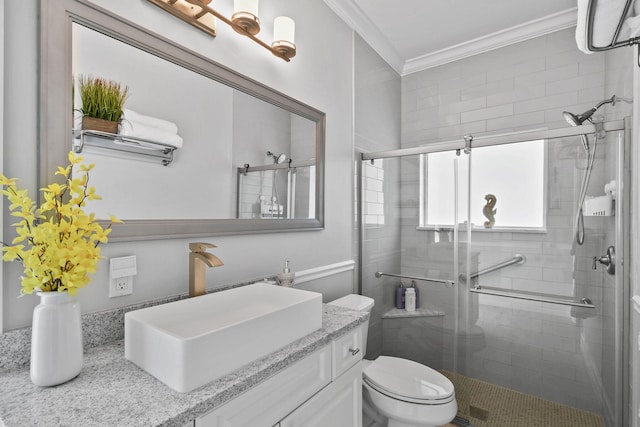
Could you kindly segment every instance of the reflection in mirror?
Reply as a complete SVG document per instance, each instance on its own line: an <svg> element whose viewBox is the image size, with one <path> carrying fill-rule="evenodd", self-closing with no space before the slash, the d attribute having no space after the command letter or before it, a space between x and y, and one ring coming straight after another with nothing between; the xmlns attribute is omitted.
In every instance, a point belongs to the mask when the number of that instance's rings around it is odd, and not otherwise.
<svg viewBox="0 0 640 427"><path fill-rule="evenodd" d="M96 163L92 181L104 200L90 207L102 218L112 213L126 222L113 228L109 241L123 241L324 229L324 165L325 113L225 67L160 35L123 18L87 0L43 0L41 9L42 35L40 70L41 107L40 122L40 186L55 180L57 167L65 162L70 148L81 150L86 159ZM286 154L296 162L310 162L315 165L314 188L305 196L295 194L297 201L316 198L307 208L300 208L293 217L274 220L257 217L238 219L238 169L247 163L252 167L273 165L273 158L266 155L267 151ZM172 125L171 143L134 135L111 134L103 135L84 130L78 131L72 111L82 106L72 100L72 75L88 74L122 83L131 89L125 108ZM313 214L302 216L307 209L313 209Z"/></svg>
<svg viewBox="0 0 640 427"><path fill-rule="evenodd" d="M129 87L124 120L121 124L121 131L142 130L151 143L156 133L149 137L149 131L132 118L133 112L168 121L175 125L181 143L169 164L164 166L153 158L104 148L110 141L88 135L83 135L83 154L88 162L98 165L92 176L92 183L108 203L97 201L87 207L102 219L113 213L126 220L228 218L259 219L315 218L315 178L316 122L293 113L79 24L72 23L72 70L75 77L86 75L104 77ZM81 114L75 111L74 128L81 128ZM81 107L80 95L76 89L74 103L76 110ZM154 151L150 143L141 142L141 151ZM245 175L236 172L248 164L252 170ZM258 174L259 191L250 183ZM258 173L252 168L266 168Z"/></svg>
<svg viewBox="0 0 640 427"><path fill-rule="evenodd" d="M294 163L291 159L287 159L285 153L274 155L274 165L258 167L252 167L247 163L244 168L238 168L238 218L280 219L285 218L311 218L315 210L315 200L314 196L315 184L315 162L308 162ZM281 158L282 162L278 163Z"/></svg>

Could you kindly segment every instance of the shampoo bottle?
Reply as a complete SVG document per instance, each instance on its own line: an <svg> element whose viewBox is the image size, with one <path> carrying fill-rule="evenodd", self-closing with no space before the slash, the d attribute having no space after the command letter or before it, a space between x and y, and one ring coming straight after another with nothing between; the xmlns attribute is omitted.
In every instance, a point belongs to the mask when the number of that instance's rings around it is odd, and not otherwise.
<svg viewBox="0 0 640 427"><path fill-rule="evenodd" d="M416 301L415 297L416 297L414 288L406 288L405 295L405 310L409 312L415 311L416 305Z"/></svg>
<svg viewBox="0 0 640 427"><path fill-rule="evenodd" d="M396 308L399 309L404 309L405 305L405 293L406 289L402 283L401 283L399 287L396 290Z"/></svg>

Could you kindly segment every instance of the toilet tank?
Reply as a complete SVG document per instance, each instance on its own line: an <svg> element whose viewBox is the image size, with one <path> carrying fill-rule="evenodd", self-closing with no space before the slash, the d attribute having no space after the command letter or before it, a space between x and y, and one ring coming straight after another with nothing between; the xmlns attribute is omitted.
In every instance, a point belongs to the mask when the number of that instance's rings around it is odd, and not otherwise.
<svg viewBox="0 0 640 427"><path fill-rule="evenodd" d="M349 294L328 303L328 305L332 305L356 311L365 311L370 313L375 303L374 299L366 296L355 294ZM367 320L363 327L363 346L366 350L367 343L369 320Z"/></svg>

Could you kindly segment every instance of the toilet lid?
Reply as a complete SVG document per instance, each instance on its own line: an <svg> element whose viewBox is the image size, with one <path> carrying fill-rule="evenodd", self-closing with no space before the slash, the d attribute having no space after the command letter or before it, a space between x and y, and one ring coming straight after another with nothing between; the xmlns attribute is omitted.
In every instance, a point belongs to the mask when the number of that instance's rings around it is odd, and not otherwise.
<svg viewBox="0 0 640 427"><path fill-rule="evenodd" d="M380 356L363 370L365 380L371 385L383 392L402 399L407 398L420 401L429 400L429 401L447 399L454 394L453 384L444 376L438 372L426 366L410 360L386 356Z"/></svg>

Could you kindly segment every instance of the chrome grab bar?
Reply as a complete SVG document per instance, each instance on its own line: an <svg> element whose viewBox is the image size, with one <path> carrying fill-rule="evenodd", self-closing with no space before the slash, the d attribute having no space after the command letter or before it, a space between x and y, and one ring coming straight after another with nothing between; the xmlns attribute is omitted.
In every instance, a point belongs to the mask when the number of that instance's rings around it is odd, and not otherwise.
<svg viewBox="0 0 640 427"><path fill-rule="evenodd" d="M470 278L472 279L485 274L516 264L523 265L526 261L526 257L521 254L515 254L512 259L496 265L487 268L471 274ZM465 274L460 274L460 278L463 280L467 280Z"/></svg>
<svg viewBox="0 0 640 427"><path fill-rule="evenodd" d="M542 294L536 294L524 291L513 291L501 289L500 288L475 286L469 289L470 292L519 299L541 302L587 308L595 308L595 306L589 298L580 298L574 299L570 297L548 295Z"/></svg>
<svg viewBox="0 0 640 427"><path fill-rule="evenodd" d="M440 283L446 284L444 285L449 288L453 286L455 282L451 280L447 280L431 278L411 276L398 274L384 273L379 271L375 273L375 278L379 278L382 276L386 276L403 278L415 280L428 281Z"/></svg>

